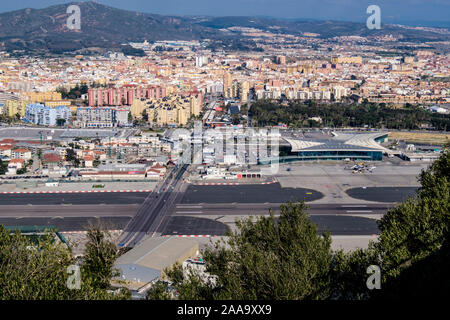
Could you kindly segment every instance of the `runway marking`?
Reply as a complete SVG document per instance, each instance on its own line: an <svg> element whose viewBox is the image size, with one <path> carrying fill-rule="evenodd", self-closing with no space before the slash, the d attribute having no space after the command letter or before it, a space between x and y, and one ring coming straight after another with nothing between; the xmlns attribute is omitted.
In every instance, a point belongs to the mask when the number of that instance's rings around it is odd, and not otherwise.
<svg viewBox="0 0 450 320"><path fill-rule="evenodd" d="M218 237L218 235L178 235L175 234L171 235L162 235L162 237L172 237L170 236L177 237L197 237L195 238L200 237Z"/></svg>
<svg viewBox="0 0 450 320"><path fill-rule="evenodd" d="M204 212L200 211L178 211L175 213L179 214L181 213L188 214L200 214Z"/></svg>
<svg viewBox="0 0 450 320"><path fill-rule="evenodd" d="M340 207L346 208L344 207L354 208L363 207L367 207L367 205L343 205Z"/></svg>
<svg viewBox="0 0 450 320"><path fill-rule="evenodd" d="M197 208L202 208L202 206L200 205L195 205L191 206L187 205L177 205L176 207L181 209L182 208L186 208L190 209Z"/></svg>
<svg viewBox="0 0 450 320"><path fill-rule="evenodd" d="M350 213L370 213L374 211L370 210L348 210L345 212Z"/></svg>
<svg viewBox="0 0 450 320"><path fill-rule="evenodd" d="M211 186L222 185L252 185L256 184L265 185L277 183L277 181L271 181L267 182L253 183L248 183L230 182L226 183L214 182L206 182L200 183L202 182L194 183L193 184L193 185L200 186L208 186L213 185Z"/></svg>
<svg viewBox="0 0 450 320"><path fill-rule="evenodd" d="M37 191L27 191L5 192L0 192L0 194L55 194L74 193L102 193L106 192L111 193L120 193L141 192L152 192L152 190L146 189L144 190L69 190L65 191L65 190Z"/></svg>

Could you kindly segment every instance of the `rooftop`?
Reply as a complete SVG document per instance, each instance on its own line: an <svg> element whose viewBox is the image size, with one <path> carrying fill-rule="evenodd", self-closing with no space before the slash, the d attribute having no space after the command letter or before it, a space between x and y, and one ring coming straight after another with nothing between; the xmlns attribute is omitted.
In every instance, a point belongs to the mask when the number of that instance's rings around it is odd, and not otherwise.
<svg viewBox="0 0 450 320"><path fill-rule="evenodd" d="M390 150L380 145L380 144L374 140L387 134L387 132L367 133L339 133L333 132L333 137L327 136L323 138L319 136L311 138L312 137L304 138L298 138L284 137L283 139L289 143L292 148L291 152L306 151L340 150L350 151L348 150L359 151L377 151L390 152Z"/></svg>

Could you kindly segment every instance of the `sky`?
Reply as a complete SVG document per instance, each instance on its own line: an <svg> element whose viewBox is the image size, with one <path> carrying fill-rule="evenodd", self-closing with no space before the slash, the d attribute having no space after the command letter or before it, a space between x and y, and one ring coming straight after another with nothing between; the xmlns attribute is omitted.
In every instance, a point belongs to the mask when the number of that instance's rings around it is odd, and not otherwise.
<svg viewBox="0 0 450 320"><path fill-rule="evenodd" d="M331 20L365 22L368 16L366 10L369 5L378 5L381 10L381 22L388 23L446 26L450 26L450 0L96 0L100 3L123 9L151 13L169 15L198 15L221 16L264 16L278 18L304 18L322 20ZM52 5L73 2L73 0L1 0L0 12L4 12L26 8L44 8Z"/></svg>

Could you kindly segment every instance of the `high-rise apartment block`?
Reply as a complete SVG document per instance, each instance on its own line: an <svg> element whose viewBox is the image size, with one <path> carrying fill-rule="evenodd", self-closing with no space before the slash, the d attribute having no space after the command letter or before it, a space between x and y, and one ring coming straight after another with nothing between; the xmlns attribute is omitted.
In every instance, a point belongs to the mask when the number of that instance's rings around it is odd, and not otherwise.
<svg viewBox="0 0 450 320"><path fill-rule="evenodd" d="M158 99L166 96L166 88L159 86L150 86L144 87L133 85L125 85L118 88L101 88L89 89L88 94L89 106L110 106L131 105L135 99L145 98L149 99L154 98Z"/></svg>
<svg viewBox="0 0 450 320"><path fill-rule="evenodd" d="M193 92L183 95L175 94L167 97L156 99L136 99L130 109L133 116L140 118L145 110L148 116L148 122L160 125L185 125L192 115L199 116L202 109L203 97L200 92Z"/></svg>
<svg viewBox="0 0 450 320"><path fill-rule="evenodd" d="M247 103L249 94L250 86L248 81L244 81L240 83L239 90L239 96L241 103Z"/></svg>
<svg viewBox="0 0 450 320"><path fill-rule="evenodd" d="M54 108L36 103L38 104L31 104L27 105L23 119L24 121L38 125L53 126L57 125L57 120L62 119L67 123L71 120L71 112L69 108L65 106L59 106Z"/></svg>
<svg viewBox="0 0 450 320"><path fill-rule="evenodd" d="M227 72L224 74L223 81L223 87L224 87L223 91L224 95L226 98L230 98L230 88L232 85L232 81L231 74Z"/></svg>

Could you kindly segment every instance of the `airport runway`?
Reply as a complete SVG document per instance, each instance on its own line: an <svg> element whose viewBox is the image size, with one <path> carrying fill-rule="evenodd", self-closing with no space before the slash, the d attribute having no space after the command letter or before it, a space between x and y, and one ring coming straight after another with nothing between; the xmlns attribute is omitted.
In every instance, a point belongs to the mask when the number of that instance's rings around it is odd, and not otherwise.
<svg viewBox="0 0 450 320"><path fill-rule="evenodd" d="M170 189L158 194L144 193L50 194L0 194L0 224L11 225L54 225L64 231L84 230L95 221L115 229L127 229L128 235L125 240L139 240L148 235L149 229L153 233L168 234L223 235L230 227L219 221L218 217L260 215L267 215L270 209L279 214L280 201L297 200L302 197L312 199L322 197L320 193L310 189L281 188L279 184L265 185L217 186L197 186L189 185L185 194L181 190L183 170L175 174L171 184L165 184L160 187ZM319 225L319 230L330 230L334 235L345 234L356 234L369 235L377 232L375 218L381 217L394 203L342 204L318 204L310 202L308 212L312 220ZM389 188L368 188L353 188L346 192L357 197L364 197L373 201L397 201L414 192L416 188L393 187Z"/></svg>
<svg viewBox="0 0 450 320"><path fill-rule="evenodd" d="M101 217L112 216L133 217L139 207L139 204L126 204L104 205L103 204L97 205L70 205L65 204L61 205L4 205L0 206L0 219L8 217L18 218L39 217L46 217L50 218L57 217Z"/></svg>
<svg viewBox="0 0 450 320"><path fill-rule="evenodd" d="M284 203L290 201L313 201L322 198L323 194L315 190L302 188L281 188L279 183L264 185L260 184L244 185L217 185L207 186L189 185L181 202L183 204L206 203Z"/></svg>
<svg viewBox="0 0 450 320"><path fill-rule="evenodd" d="M34 217L12 218L0 218L0 224L7 226L52 226L57 227L59 231L63 232L72 231L82 231L87 230L90 226L94 226L109 230L122 230L131 219L131 217L117 216L112 216L86 217L82 216L78 217L67 217L57 216L52 218L44 217Z"/></svg>
<svg viewBox="0 0 450 320"><path fill-rule="evenodd" d="M280 211L281 203L218 203L214 204L208 203L204 203L200 204L177 204L175 209L172 214L175 216L185 216L232 215L261 215L268 214L270 209L277 215ZM383 214L393 205L387 204L317 204L311 203L307 205L308 209L308 213L316 215L342 214L347 215L372 214L370 215Z"/></svg>
<svg viewBox="0 0 450 320"><path fill-rule="evenodd" d="M284 203L288 201L299 201L304 200L308 202L322 198L323 195L319 192L311 189L297 188L282 188L278 184L262 185L210 186L203 186L189 185L181 201L182 204L212 203ZM115 193L91 193L49 194L0 194L0 214L4 205L47 205L47 206L64 204L71 205L122 205L142 204L149 194L142 192L132 192L122 193L119 192ZM415 194L417 187L368 187L366 188L351 188L346 191L348 195L356 199L386 203L403 201Z"/></svg>
<svg viewBox="0 0 450 320"><path fill-rule="evenodd" d="M50 225L58 227L62 231L86 230L88 226L98 223L111 229L122 229L133 219L140 205L133 205L24 205L0 206L0 224L9 225ZM235 204L198 204L194 205L178 204L164 218L157 231L162 234L209 235L224 235L229 228L226 224L219 222L217 218L229 216L238 217L268 215L271 208L276 216L280 211L280 204L248 203L237 203ZM390 206L385 204L358 205L350 204L309 204L308 213L313 221L319 224L319 230L329 230L334 234L370 234L377 233L375 221L364 217L380 216L385 213ZM144 229L143 223L133 226L136 233Z"/></svg>
<svg viewBox="0 0 450 320"><path fill-rule="evenodd" d="M110 193L81 193L59 194L55 193L51 194L0 194L0 212L3 205L58 205L62 204L83 205L115 204L141 204L149 194L145 192L112 192Z"/></svg>
<svg viewBox="0 0 450 320"><path fill-rule="evenodd" d="M241 218L248 216L259 216L263 215L267 216L270 209L275 216L280 215L280 204L268 203L245 203L223 204L177 204L171 216L167 217L167 226L162 233L167 235L184 234L193 234L224 235L228 228L218 226L219 221ZM388 204L308 204L307 212L311 220L317 224L319 232L329 231L333 235L369 235L378 234L378 230L375 218L380 218L392 206ZM217 224L201 225L204 216ZM197 219L194 225L193 217ZM191 223L184 223L188 221Z"/></svg>
<svg viewBox="0 0 450 320"><path fill-rule="evenodd" d="M406 201L410 197L414 197L419 187L363 187L361 188L352 188L347 190L346 192L349 196L353 198L358 199L369 201L380 202L391 202L389 203L397 202L401 202Z"/></svg>

